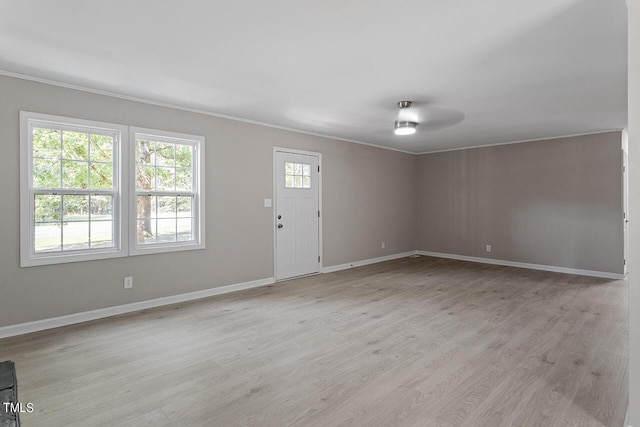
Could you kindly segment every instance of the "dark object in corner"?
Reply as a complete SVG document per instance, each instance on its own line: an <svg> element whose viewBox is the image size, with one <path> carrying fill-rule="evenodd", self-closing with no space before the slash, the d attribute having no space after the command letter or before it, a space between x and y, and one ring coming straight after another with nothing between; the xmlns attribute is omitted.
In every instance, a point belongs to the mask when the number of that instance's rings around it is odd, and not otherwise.
<svg viewBox="0 0 640 427"><path fill-rule="evenodd" d="M18 404L17 389L17 382L14 362L10 361L0 362L0 427L19 427L19 416L17 412L12 412L5 403Z"/></svg>

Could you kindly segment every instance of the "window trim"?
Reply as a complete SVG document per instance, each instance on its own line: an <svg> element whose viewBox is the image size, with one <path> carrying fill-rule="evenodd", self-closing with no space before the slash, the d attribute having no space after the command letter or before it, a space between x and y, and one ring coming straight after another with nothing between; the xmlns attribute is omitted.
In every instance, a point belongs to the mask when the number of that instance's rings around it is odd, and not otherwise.
<svg viewBox="0 0 640 427"><path fill-rule="evenodd" d="M127 228L127 218L128 202L127 187L123 185L124 179L123 172L127 170L128 160L127 152L128 136L128 127L118 124L24 111L20 111L20 266L25 267L124 257L128 254L128 240L125 235ZM114 168L114 186L112 190L114 197L113 204L113 228L114 248L91 248L68 251L48 252L37 254L33 251L34 233L34 219L35 215L34 194L41 191L33 189L33 158L32 129L39 124L46 125L63 130L102 131L109 134L116 133L113 162ZM74 189L60 189L60 194L77 191ZM87 195L92 192L86 191Z"/></svg>
<svg viewBox="0 0 640 427"><path fill-rule="evenodd" d="M205 173L204 169L205 155L205 136L165 131L154 129L130 126L129 131L129 181L128 185L129 193L129 236L129 255L133 256L160 253L205 249ZM136 184L136 163L135 158L136 140L139 135L144 135L155 141L174 143L179 142L189 142L194 144L194 158L192 162L194 182L192 191L194 195L194 208L193 235L197 237L192 241L185 241L166 243L138 245L136 229L137 225L137 218L136 199L137 195Z"/></svg>

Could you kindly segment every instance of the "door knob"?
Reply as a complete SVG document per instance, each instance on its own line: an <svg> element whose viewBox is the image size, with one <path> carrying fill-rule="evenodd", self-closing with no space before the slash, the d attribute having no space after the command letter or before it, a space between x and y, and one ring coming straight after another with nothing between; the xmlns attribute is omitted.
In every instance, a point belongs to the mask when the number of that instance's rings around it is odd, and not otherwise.
<svg viewBox="0 0 640 427"><path fill-rule="evenodd" d="M278 229L283 228L283 224L278 224L277 227L280 228Z"/></svg>

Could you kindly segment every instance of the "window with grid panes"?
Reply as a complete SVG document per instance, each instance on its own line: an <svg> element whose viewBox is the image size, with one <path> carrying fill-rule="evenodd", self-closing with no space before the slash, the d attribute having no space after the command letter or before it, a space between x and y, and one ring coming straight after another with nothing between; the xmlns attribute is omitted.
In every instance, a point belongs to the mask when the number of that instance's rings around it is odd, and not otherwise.
<svg viewBox="0 0 640 427"><path fill-rule="evenodd" d="M132 253L161 252L175 250L203 248L203 225L201 220L203 208L202 179L202 168L200 164L204 150L202 137L156 131L145 129L132 128L134 170L133 192L135 211L135 231L132 235Z"/></svg>
<svg viewBox="0 0 640 427"><path fill-rule="evenodd" d="M21 208L23 212L21 226L21 264L25 266L105 258L126 255L121 233L120 149L127 128L117 125L32 113L22 112L21 117Z"/></svg>

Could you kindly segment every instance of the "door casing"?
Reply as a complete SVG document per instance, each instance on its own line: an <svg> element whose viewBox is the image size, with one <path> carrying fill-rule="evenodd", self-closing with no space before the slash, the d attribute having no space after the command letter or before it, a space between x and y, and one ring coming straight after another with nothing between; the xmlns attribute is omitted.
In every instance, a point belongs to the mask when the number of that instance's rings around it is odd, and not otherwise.
<svg viewBox="0 0 640 427"><path fill-rule="evenodd" d="M621 133L622 135L622 160L623 170L622 175L623 221L623 246L624 244L623 255L624 262L623 269L623 274L626 275L629 270L629 205L628 200L629 184L628 177L629 179L628 162L628 131L624 128Z"/></svg>

